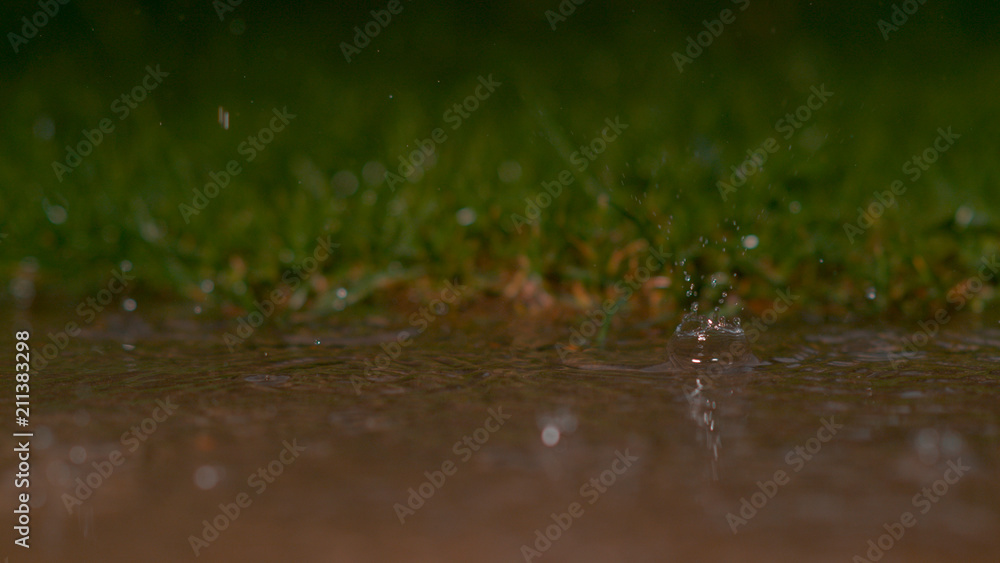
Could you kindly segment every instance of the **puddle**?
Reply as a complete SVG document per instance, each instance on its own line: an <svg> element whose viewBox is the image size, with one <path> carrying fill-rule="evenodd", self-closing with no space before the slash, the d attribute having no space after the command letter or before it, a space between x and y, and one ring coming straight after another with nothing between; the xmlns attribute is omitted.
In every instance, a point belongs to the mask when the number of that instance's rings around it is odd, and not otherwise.
<svg viewBox="0 0 1000 563"><path fill-rule="evenodd" d="M1000 422L998 418L1000 331L990 328L945 331L893 367L907 329L807 325L771 327L752 342L737 324L690 317L678 326L644 326L615 332L606 350L577 350L573 360L589 362L589 370L565 365L556 349L569 330L565 326L466 316L445 320L396 353L382 333L354 338L350 327L327 327L320 337L295 328L295 339L262 330L253 344L230 353L217 326L167 335L153 325L140 337L81 336L32 378L32 551L16 561L196 559L219 560L524 561L524 549L539 551L535 561L848 561L892 540L885 557L901 561L995 561L1000 545ZM731 362L742 369L642 371L671 361L714 363L743 343L751 345ZM14 460L5 460L2 499L12 511ZM34 319L32 335L45 335L60 319ZM900 538L879 539L890 530L904 530ZM906 512L913 526L895 526Z"/></svg>
<svg viewBox="0 0 1000 563"><path fill-rule="evenodd" d="M289 376L262 374L257 374L244 377L244 381L260 385L269 386L281 386L289 380Z"/></svg>

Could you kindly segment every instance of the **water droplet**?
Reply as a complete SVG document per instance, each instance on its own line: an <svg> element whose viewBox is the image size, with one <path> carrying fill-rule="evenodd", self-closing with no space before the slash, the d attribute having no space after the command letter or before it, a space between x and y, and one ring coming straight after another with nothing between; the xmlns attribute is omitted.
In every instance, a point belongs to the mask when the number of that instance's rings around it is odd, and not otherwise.
<svg viewBox="0 0 1000 563"><path fill-rule="evenodd" d="M213 489L220 479L219 471L214 467L205 465L198 468L194 473L193 478L196 485L203 490Z"/></svg>
<svg viewBox="0 0 1000 563"><path fill-rule="evenodd" d="M335 194L340 197L346 197L354 194L359 189L359 182L357 177L351 170L341 170L334 174L331 179L331 186ZM376 167L377 163L368 163L363 170L362 175L371 174L369 170L369 165ZM378 185L377 181L373 182L366 179L366 182L370 185Z"/></svg>
<svg viewBox="0 0 1000 563"><path fill-rule="evenodd" d="M456 219L459 224L463 226L468 226L475 222L477 217L476 212L472 208L466 207L459 210L456 214Z"/></svg>
<svg viewBox="0 0 1000 563"><path fill-rule="evenodd" d="M956 210L955 219L956 224L962 227L967 227L972 222L974 215L973 210L968 206L963 205Z"/></svg>
<svg viewBox="0 0 1000 563"><path fill-rule="evenodd" d="M561 435L559 428L553 424L549 424L542 430L541 437L542 441L546 446L551 447L555 446L559 442Z"/></svg>
<svg viewBox="0 0 1000 563"><path fill-rule="evenodd" d="M59 205L53 205L45 207L45 212L50 222L56 225L63 224L67 219L68 215L66 209Z"/></svg>
<svg viewBox="0 0 1000 563"><path fill-rule="evenodd" d="M521 177L522 169L519 163L513 160L509 160L500 164L498 168L498 175L501 181L505 183L512 183L516 181Z"/></svg>

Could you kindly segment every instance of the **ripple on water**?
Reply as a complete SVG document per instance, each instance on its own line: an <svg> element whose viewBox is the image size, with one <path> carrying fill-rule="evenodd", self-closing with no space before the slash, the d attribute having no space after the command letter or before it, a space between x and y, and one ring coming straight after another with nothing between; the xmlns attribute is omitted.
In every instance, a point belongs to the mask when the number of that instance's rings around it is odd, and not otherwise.
<svg viewBox="0 0 1000 563"><path fill-rule="evenodd" d="M727 371L743 369L759 365L760 361L752 352L745 333L737 319L731 320L721 316L715 317L708 317L694 313L688 313L677 327L667 344L667 351L669 362L675 369L685 371L699 371L720 366Z"/></svg>
<svg viewBox="0 0 1000 563"><path fill-rule="evenodd" d="M244 380L251 383L268 386L279 386L285 383L289 380L289 376L281 375L259 374L255 374L244 377Z"/></svg>

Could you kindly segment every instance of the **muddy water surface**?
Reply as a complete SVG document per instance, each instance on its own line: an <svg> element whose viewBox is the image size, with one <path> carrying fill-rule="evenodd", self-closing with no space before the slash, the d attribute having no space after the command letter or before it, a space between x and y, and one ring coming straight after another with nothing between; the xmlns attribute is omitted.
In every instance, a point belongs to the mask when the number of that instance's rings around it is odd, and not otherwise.
<svg viewBox="0 0 1000 563"><path fill-rule="evenodd" d="M606 349L577 351L566 361L611 367L586 370L566 365L554 346L569 333L564 325L471 316L438 325L413 340L383 369L369 370L384 348L392 349L391 326L310 326L263 330L232 353L221 340L228 323L204 323L196 315L174 315L165 323L110 319L71 341L64 352L32 376L31 547L29 553L8 543L1 552L14 561L853 561L1000 561L1000 331L990 326L950 327L894 370L889 361L908 330L806 324L771 328L752 348L761 365L716 375L625 371L663 363L672 323L616 331ZM3 456L0 505L6 515L14 510L14 457ZM32 328L33 347L48 342L42 335L63 324L57 319L22 317ZM12 413L12 389L1 395L5 413ZM14 350L7 331L1 345Z"/></svg>

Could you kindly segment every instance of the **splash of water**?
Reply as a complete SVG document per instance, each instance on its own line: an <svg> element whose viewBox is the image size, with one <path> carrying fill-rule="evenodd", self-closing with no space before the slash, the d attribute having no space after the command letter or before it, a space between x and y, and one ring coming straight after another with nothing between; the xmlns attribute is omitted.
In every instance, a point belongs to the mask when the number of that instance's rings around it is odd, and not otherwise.
<svg viewBox="0 0 1000 563"><path fill-rule="evenodd" d="M762 363L753 354L738 318L730 320L723 316L714 316L710 317L697 314L696 310L685 315L667 344L667 354L671 365L674 369L682 371L731 371L745 369Z"/></svg>

